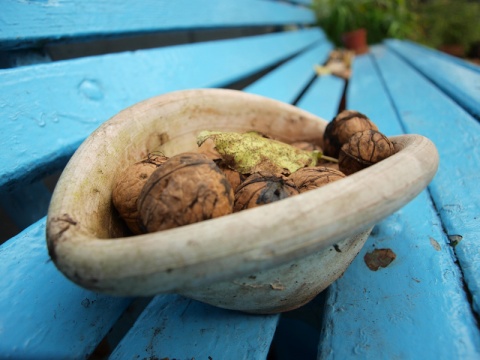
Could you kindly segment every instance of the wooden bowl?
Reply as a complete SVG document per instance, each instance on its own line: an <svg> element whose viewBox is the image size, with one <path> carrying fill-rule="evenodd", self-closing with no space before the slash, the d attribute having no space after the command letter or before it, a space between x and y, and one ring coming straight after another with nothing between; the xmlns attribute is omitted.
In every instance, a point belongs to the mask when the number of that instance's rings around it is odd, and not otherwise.
<svg viewBox="0 0 480 360"><path fill-rule="evenodd" d="M162 293L177 293L221 307L256 313L270 313L290 310L306 303L339 277L358 253L366 240L373 225L407 203L426 187L436 172L438 159L435 147L427 138L417 135L407 135L392 137L398 152L380 163L326 186L281 201L203 222L168 230L136 236L126 236L125 227L113 208L111 194L116 175L127 166L145 157L148 152L160 148L168 156L187 151L197 151L196 136L201 130L259 131L288 142L321 139L326 124L324 120L288 104L234 90L200 89L175 92L149 99L124 110L100 126L78 149L63 172L54 192L47 219L47 239L50 256L56 265L69 279L86 288L105 293L123 296L147 296Z"/></svg>

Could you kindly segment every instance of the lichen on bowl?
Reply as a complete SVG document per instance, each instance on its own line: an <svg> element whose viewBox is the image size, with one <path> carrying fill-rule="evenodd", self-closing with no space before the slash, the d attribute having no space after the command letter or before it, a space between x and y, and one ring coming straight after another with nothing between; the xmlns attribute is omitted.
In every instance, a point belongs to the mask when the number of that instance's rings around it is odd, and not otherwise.
<svg viewBox="0 0 480 360"><path fill-rule="evenodd" d="M232 90L210 89L193 89L166 94L143 101L124 110L103 124L85 140L68 163L54 191L47 218L47 241L50 256L60 271L77 284L96 291L119 296L147 296L162 293L177 293L220 307L256 313L271 313L289 310L305 304L339 277L359 252L375 223L386 217L406 204L429 184L438 167L438 156L433 143L421 135L405 135L392 137L397 153L381 162L339 181L274 203L182 227L130 237L112 205L111 194L115 178L122 169L146 156L150 151L160 149L168 156L188 151L197 151L196 136L203 130L240 131L255 130L287 142L321 140L326 121L296 107L263 97Z"/></svg>

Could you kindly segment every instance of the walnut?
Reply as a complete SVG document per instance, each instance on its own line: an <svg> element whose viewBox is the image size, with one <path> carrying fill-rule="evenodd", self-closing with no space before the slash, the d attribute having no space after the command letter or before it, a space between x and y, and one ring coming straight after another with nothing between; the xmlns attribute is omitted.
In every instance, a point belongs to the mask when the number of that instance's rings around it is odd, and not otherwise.
<svg viewBox="0 0 480 360"><path fill-rule="evenodd" d="M324 133L324 153L329 156L337 158L343 144L347 142L352 135L357 132L370 129L379 131L378 130L377 126L365 115L356 111L348 110L344 110L335 117L327 126Z"/></svg>
<svg viewBox="0 0 480 360"><path fill-rule="evenodd" d="M338 163L328 162L324 162L320 163L316 166L322 166L330 168L335 170L339 170L339 166Z"/></svg>
<svg viewBox="0 0 480 360"><path fill-rule="evenodd" d="M243 182L240 184L235 193L235 197L234 212L236 212L274 202L299 193L292 180L285 176L280 174L276 175L268 172L259 172L251 175Z"/></svg>
<svg viewBox="0 0 480 360"><path fill-rule="evenodd" d="M222 159L222 157L218 152L215 147L215 143L214 143L213 139L206 139L198 148L198 152L207 156L209 159L214 160L218 160Z"/></svg>
<svg viewBox="0 0 480 360"><path fill-rule="evenodd" d="M232 189L225 176L214 162L205 155L196 153L183 153L172 157L152 174L144 186L138 200L138 208L143 226L149 232L164 230L198 222L232 213L234 196Z"/></svg>
<svg viewBox="0 0 480 360"><path fill-rule="evenodd" d="M308 167L297 170L296 172L290 175L290 178L298 189L300 193L318 188L331 182L339 180L346 177L346 175L339 171L334 169L322 166L315 167Z"/></svg>
<svg viewBox="0 0 480 360"><path fill-rule="evenodd" d="M222 162L216 162L221 171L223 172L226 178L230 184L232 188L233 191L235 192L238 186L245 180L247 176L227 166Z"/></svg>
<svg viewBox="0 0 480 360"><path fill-rule="evenodd" d="M395 153L394 145L386 136L379 132L374 130L367 130L355 133L349 140L347 143L342 146L339 157L339 170L348 175L352 174L367 167L387 158Z"/></svg>
<svg viewBox="0 0 480 360"><path fill-rule="evenodd" d="M112 194L112 201L119 214L133 234L142 234L140 226L139 215L137 208L137 200L143 186L151 174L169 158L161 155L149 154L146 159L129 166L118 176L113 187Z"/></svg>
<svg viewBox="0 0 480 360"><path fill-rule="evenodd" d="M322 151L322 148L317 144L311 142L303 141L297 141L290 144L290 145L294 146L300 149L308 151L312 151L316 150L318 151Z"/></svg>

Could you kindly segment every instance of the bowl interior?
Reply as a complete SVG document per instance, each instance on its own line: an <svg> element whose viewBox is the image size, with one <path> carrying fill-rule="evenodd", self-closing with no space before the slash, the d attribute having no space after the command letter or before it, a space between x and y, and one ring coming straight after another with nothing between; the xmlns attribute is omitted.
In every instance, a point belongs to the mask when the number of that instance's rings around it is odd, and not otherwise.
<svg viewBox="0 0 480 360"><path fill-rule="evenodd" d="M94 236L100 238L114 238L126 236L128 232L112 206L111 193L116 178L128 165L144 159L150 151L160 151L169 157L184 152L191 151L198 152L196 141L197 135L204 130L236 131L240 132L255 130L286 142L301 141L310 141L321 145L326 122L295 107L282 104L265 98L247 95L240 92L224 90L193 90L195 91L174 93L161 99L151 99L123 111L114 117L90 136L76 153L71 165L65 171L71 196L78 203L76 218L81 217L83 226ZM75 178L75 185L70 181Z"/></svg>

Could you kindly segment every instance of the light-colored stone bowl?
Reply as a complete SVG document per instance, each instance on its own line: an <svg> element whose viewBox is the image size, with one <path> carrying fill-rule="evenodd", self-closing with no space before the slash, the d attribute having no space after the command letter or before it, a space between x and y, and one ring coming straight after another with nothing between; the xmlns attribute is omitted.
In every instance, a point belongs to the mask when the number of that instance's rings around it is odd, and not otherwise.
<svg viewBox="0 0 480 360"><path fill-rule="evenodd" d="M303 305L318 294L341 275L361 249L375 223L402 207L427 186L436 172L438 161L437 151L431 141L419 135L407 135L392 137L398 152L381 162L339 181L274 203L182 227L138 236L128 236L112 205L111 192L117 174L129 165L144 158L150 151L160 149L168 156L197 149L196 136L201 130L258 131L288 142L321 139L326 124L324 120L293 106L263 97L232 90L196 89L171 93L146 100L122 111L99 127L78 149L63 172L54 192L48 214L47 227L47 241L50 255L57 267L70 279L83 287L104 293L123 296L148 296L161 293L177 293L220 307L255 313L270 313L286 311Z"/></svg>

